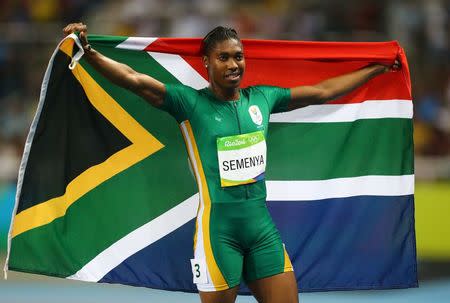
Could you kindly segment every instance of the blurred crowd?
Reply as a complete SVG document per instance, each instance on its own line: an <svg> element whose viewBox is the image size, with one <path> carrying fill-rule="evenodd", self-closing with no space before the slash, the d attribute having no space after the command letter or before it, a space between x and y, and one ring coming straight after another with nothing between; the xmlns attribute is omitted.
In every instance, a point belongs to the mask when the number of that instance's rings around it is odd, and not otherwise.
<svg viewBox="0 0 450 303"><path fill-rule="evenodd" d="M415 114L415 150L417 156L449 159L450 155L450 2L446 0L244 0L237 1L209 0L115 0L111 1L65 0L1 0L0 5L0 92L0 180L13 180L17 174L17 170L26 136L37 104L42 78L51 53L62 34L61 29L69 22L82 21L89 24L90 32L113 35L142 36L201 37L219 23L235 27L243 38L331 41L375 41L398 40L406 51L411 70Z"/></svg>

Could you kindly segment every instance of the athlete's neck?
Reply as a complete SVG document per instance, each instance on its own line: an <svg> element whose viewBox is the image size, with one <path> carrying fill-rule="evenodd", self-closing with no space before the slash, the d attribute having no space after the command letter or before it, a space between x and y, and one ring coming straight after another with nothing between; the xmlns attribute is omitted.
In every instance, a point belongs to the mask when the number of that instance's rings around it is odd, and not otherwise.
<svg viewBox="0 0 450 303"><path fill-rule="evenodd" d="M218 99L225 101L235 101L239 99L240 98L239 87L227 89L222 88L212 83L211 82L208 88Z"/></svg>

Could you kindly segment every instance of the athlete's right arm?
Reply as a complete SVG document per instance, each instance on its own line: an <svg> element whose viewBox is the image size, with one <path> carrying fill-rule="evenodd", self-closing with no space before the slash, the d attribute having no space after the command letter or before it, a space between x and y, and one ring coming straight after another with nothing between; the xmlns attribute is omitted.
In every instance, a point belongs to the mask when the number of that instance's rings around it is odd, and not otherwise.
<svg viewBox="0 0 450 303"><path fill-rule="evenodd" d="M64 34L68 35L74 32L79 32L80 39L85 53L84 57L89 63L93 67L110 81L117 85L127 89L142 97L152 105L158 107L162 106L166 89L163 83L145 74L137 72L127 65L115 61L105 56L91 48L87 40L87 26L82 23L73 23L66 26L63 30Z"/></svg>

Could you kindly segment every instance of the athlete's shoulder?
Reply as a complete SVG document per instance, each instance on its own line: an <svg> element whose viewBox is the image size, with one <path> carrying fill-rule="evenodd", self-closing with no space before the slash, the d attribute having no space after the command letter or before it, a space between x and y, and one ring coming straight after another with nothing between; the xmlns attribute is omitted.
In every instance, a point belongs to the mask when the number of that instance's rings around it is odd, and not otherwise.
<svg viewBox="0 0 450 303"><path fill-rule="evenodd" d="M193 87L183 84L179 83L165 83L166 91L170 93L170 92L175 91L179 92L183 92L191 94L198 94L201 90L193 88Z"/></svg>
<svg viewBox="0 0 450 303"><path fill-rule="evenodd" d="M278 86L272 85L256 85L251 88L252 91L256 91L263 96L271 112L281 112L286 111L287 105L290 101L291 97L290 89Z"/></svg>
<svg viewBox="0 0 450 303"><path fill-rule="evenodd" d="M259 85L254 85L246 87L245 89L252 93L255 92L265 93L272 90L286 89L284 88L279 86L266 84L257 84Z"/></svg>
<svg viewBox="0 0 450 303"><path fill-rule="evenodd" d="M174 117L179 122L189 119L192 115L198 103L199 97L199 90L198 90L186 85L178 83L177 84L169 83L165 85L166 90L163 103L160 109L166 111Z"/></svg>
<svg viewBox="0 0 450 303"><path fill-rule="evenodd" d="M284 89L283 87L269 84L258 84L260 85L248 86L251 87L253 89L259 90L263 90L280 89Z"/></svg>

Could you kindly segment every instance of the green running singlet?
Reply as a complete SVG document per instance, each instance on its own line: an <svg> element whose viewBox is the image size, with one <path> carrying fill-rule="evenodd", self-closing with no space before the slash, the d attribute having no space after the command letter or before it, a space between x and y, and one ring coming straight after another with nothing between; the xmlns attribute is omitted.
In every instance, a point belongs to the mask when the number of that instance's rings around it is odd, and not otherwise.
<svg viewBox="0 0 450 303"><path fill-rule="evenodd" d="M251 145L253 134L257 134L264 140L267 134L270 113L286 111L290 98L290 89L271 86L253 86L241 89L239 99L234 101L224 101L217 99L208 88L197 90L187 86L178 84L166 84L166 94L161 108L173 116L179 124L185 141L191 165L198 185L200 198L194 241L194 257L191 261L194 282L200 291L218 291L234 287L240 284L242 278L248 282L292 270L292 265L281 241L280 236L266 207L266 187L263 174L246 179L243 184L221 180L220 168L228 173L240 172L243 167L252 169L259 165L265 166L265 140L259 147L264 146L264 152L259 149L238 159L224 158L219 163L218 148L218 139L231 136L244 135L225 140L221 148L231 149L245 141L245 134L249 134L247 145ZM255 145L245 150L255 150Z"/></svg>

